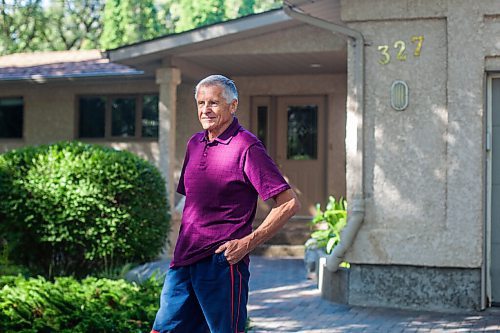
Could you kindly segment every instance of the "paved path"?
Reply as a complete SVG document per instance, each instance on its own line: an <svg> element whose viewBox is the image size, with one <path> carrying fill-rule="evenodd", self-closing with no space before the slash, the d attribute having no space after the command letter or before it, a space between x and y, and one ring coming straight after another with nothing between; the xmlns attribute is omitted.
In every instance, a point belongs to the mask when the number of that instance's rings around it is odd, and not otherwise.
<svg viewBox="0 0 500 333"><path fill-rule="evenodd" d="M302 259L277 259L258 257L252 257L250 291L248 310L252 327L250 331L254 333L267 332L333 332L447 332L500 332L500 310L492 310L481 312L465 314L449 314L395 310L378 308L351 307L334 303L321 299L315 283L305 278L305 270Z"/></svg>
<svg viewBox="0 0 500 333"><path fill-rule="evenodd" d="M251 267L250 292L248 309L252 327L249 333L274 332L332 333L339 332L375 332L379 333L412 332L500 332L500 308L481 312L462 314L451 314L395 310L391 309L354 307L337 304L321 299L318 291L315 282L306 279L305 270L302 259L277 259L252 256L251 261ZM146 277L154 270L159 269L164 272L168 266L168 262L156 262L134 270L136 276Z"/></svg>

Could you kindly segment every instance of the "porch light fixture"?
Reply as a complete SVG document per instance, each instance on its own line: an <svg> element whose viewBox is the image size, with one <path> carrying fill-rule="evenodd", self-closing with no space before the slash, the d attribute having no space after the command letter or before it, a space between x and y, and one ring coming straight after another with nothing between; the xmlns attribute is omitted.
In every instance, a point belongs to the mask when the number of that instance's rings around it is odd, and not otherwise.
<svg viewBox="0 0 500 333"><path fill-rule="evenodd" d="M408 86L405 81L397 80L392 83L390 95L391 105L394 110L398 111L402 111L406 109L409 103L409 90Z"/></svg>

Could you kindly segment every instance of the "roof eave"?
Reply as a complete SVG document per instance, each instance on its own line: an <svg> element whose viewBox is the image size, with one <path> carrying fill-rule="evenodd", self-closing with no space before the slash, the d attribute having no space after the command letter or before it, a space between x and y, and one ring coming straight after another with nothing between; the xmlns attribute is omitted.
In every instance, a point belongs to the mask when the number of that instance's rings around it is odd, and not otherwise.
<svg viewBox="0 0 500 333"><path fill-rule="evenodd" d="M0 78L0 82L27 82L25 81L36 83L45 83L48 81L61 80L68 79L66 80L79 79L89 78L110 77L130 77L134 76L143 75L145 71L130 71L132 72L122 73L111 72L89 73L70 74L62 75L34 75L18 77L12 77Z"/></svg>

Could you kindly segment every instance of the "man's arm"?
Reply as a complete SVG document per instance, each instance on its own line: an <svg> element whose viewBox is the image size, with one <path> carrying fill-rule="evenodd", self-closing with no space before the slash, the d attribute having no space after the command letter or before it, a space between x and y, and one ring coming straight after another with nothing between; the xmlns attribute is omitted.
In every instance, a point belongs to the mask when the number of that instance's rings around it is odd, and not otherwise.
<svg viewBox="0 0 500 333"><path fill-rule="evenodd" d="M274 236L285 224L300 208L300 204L294 191L289 189L282 192L275 197L275 204L261 225L257 229L247 236L243 238L226 242L219 247L215 252L218 253L224 252L229 264L236 264L246 255L258 246Z"/></svg>

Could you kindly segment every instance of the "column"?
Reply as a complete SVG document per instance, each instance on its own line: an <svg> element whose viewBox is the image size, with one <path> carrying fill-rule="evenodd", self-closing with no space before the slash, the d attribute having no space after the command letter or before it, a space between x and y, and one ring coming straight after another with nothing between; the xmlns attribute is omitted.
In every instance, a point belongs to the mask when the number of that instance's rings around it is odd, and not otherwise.
<svg viewBox="0 0 500 333"><path fill-rule="evenodd" d="M176 166L176 111L177 87L181 82L181 71L177 68L168 67L170 68L158 68L156 72L156 82L159 86L159 163L160 171L167 181L166 186L168 193L168 199L172 216L172 223L174 223L175 206L174 193L175 195L174 177L174 173Z"/></svg>

